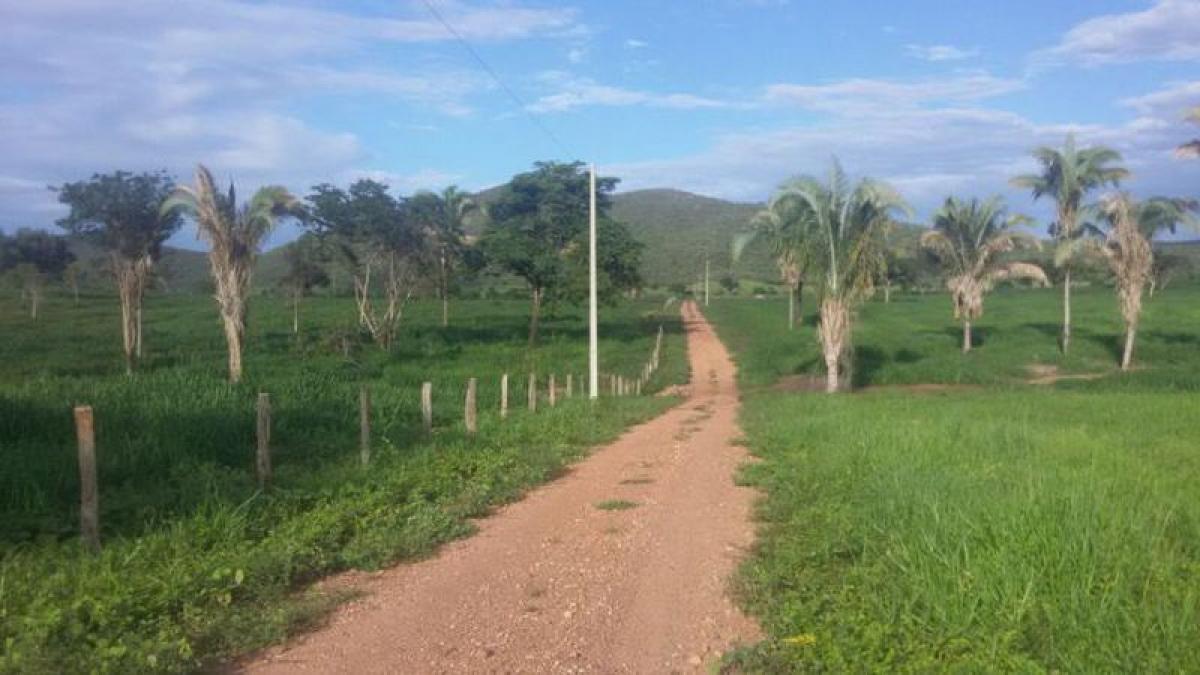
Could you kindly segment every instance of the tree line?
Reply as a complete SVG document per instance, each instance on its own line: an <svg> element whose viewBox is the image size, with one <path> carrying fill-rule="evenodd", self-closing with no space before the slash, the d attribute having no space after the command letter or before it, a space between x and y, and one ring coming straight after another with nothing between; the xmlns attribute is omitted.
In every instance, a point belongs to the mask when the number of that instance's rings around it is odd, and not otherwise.
<svg viewBox="0 0 1200 675"><path fill-rule="evenodd" d="M826 367L826 391L835 392L847 386L850 378L850 350L856 306L893 278L889 272L889 236L912 211L901 196L887 184L867 177L852 183L835 160L826 179L804 176L784 183L754 220L752 230L734 241L735 258L753 238L766 239L790 295L788 321L794 325L795 307L806 280L816 285L819 302L818 336ZM1152 242L1155 236L1183 224L1197 226L1197 201L1160 197L1139 201L1118 188L1130 175L1117 151L1103 146L1079 148L1070 134L1061 148L1039 147L1032 154L1041 167L1038 173L1013 177L1012 185L1030 190L1035 199L1047 198L1054 202L1056 216L1047 229L1052 243L1052 263L1060 271L1063 311L1059 347L1064 354L1070 349L1072 271L1087 258L1104 261L1113 276L1125 330L1121 369L1130 368L1144 293L1155 272ZM1039 239L1015 227L1033 223L1027 216L1009 213L1001 197L962 199L950 196L934 215L930 227L920 235L920 244L938 264L957 319L963 323L963 353L972 349L971 322L983 315L984 295L1000 282L1022 280L1041 285L1051 284L1045 268L1033 263L1011 258L1012 251L1041 249ZM1116 190L1089 202L1087 198L1105 188ZM1189 143L1179 150L1188 153Z"/></svg>
<svg viewBox="0 0 1200 675"><path fill-rule="evenodd" d="M233 183L223 190L206 167L198 165L191 185L178 184L167 172L112 172L51 188L69 212L56 223L67 232L100 247L105 252L107 270L118 291L126 372L134 373L141 358L145 293L166 241L189 222L206 245L213 292L228 349L229 381L240 382L255 264L268 235L285 219L297 223L306 232L285 251L287 270L283 281L293 305L293 331L299 331L301 299L313 289L330 283L331 274L344 273L351 280L355 313L361 333L384 350L391 349L398 335L406 304L418 290L432 285L441 301L443 326L449 322L450 293L457 275L467 271L494 270L524 281L530 297L529 345L536 346L540 320L548 305L579 302L586 297L589 177L583 163L539 162L481 200L454 187L400 197L383 182L362 178L343 188L327 183L315 185L303 199L279 185L264 186L242 202ZM639 270L641 246L624 225L608 216L617 178L596 178L599 296L606 303L642 285ZM0 271L19 268L36 303L46 279L63 278L74 258L61 237L24 229L15 236L0 238ZM467 217L478 218L481 230L476 236L467 233Z"/></svg>

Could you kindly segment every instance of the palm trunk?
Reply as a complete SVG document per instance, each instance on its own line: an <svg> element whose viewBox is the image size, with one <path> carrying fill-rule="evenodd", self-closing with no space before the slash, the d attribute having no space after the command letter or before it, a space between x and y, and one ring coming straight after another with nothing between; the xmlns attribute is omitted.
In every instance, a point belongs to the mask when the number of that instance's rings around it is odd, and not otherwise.
<svg viewBox="0 0 1200 675"><path fill-rule="evenodd" d="M849 309L843 300L836 298L827 298L822 302L820 310L821 323L819 332L826 368L826 393L835 393L841 389L840 368L846 350L850 329Z"/></svg>
<svg viewBox="0 0 1200 675"><path fill-rule="evenodd" d="M1071 333L1071 270L1068 266L1065 271L1063 290L1063 321L1060 347L1063 354L1068 353L1069 349Z"/></svg>
<svg viewBox="0 0 1200 675"><path fill-rule="evenodd" d="M136 320L135 347L137 359L140 361L143 355L143 298L140 293L137 299L137 305L135 314Z"/></svg>
<svg viewBox="0 0 1200 675"><path fill-rule="evenodd" d="M444 248L441 253L441 279L442 313L442 328L448 327L448 278L446 264L446 256Z"/></svg>
<svg viewBox="0 0 1200 675"><path fill-rule="evenodd" d="M972 348L972 343L971 324L970 320L964 320L963 325L963 338L962 351L964 354L969 352Z"/></svg>
<svg viewBox="0 0 1200 675"><path fill-rule="evenodd" d="M796 295L794 286L789 286L788 311L788 324L789 330L794 330L795 326L795 295Z"/></svg>
<svg viewBox="0 0 1200 675"><path fill-rule="evenodd" d="M72 287L74 300L73 305L78 308L79 302L79 289L77 285L73 285Z"/></svg>
<svg viewBox="0 0 1200 675"><path fill-rule="evenodd" d="M795 312L796 320L802 327L803 323L803 292L804 282L801 280L795 284Z"/></svg>
<svg viewBox="0 0 1200 675"><path fill-rule="evenodd" d="M242 346L243 336L241 331L234 320L227 317L223 317L224 330L228 348L228 358L229 378L231 383L236 384L241 381L243 371L242 354Z"/></svg>
<svg viewBox="0 0 1200 675"><path fill-rule="evenodd" d="M31 290L30 294L31 300L31 319L35 321L37 320L38 310L40 298L40 292L36 290Z"/></svg>
<svg viewBox="0 0 1200 675"><path fill-rule="evenodd" d="M532 296L532 300L531 317L529 329L529 346L532 347L536 345L538 337L538 333L542 295L543 291L539 288L534 288Z"/></svg>
<svg viewBox="0 0 1200 675"><path fill-rule="evenodd" d="M293 297L293 335L298 335L299 331L299 316L300 296L297 292Z"/></svg>
<svg viewBox="0 0 1200 675"><path fill-rule="evenodd" d="M884 287L884 292L885 304L890 304L891 286L889 281Z"/></svg>
<svg viewBox="0 0 1200 675"><path fill-rule="evenodd" d="M1125 341L1121 365L1121 371L1128 371L1131 367L1133 351L1137 328L1135 323L1130 323L1126 329Z"/></svg>

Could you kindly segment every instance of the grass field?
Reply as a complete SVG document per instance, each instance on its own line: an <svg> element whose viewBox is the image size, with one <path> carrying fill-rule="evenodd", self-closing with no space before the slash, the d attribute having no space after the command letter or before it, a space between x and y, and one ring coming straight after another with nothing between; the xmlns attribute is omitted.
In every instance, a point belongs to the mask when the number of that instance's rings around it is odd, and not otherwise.
<svg viewBox="0 0 1200 675"><path fill-rule="evenodd" d="M742 421L750 447L763 461L747 468L743 478L765 490L759 547L740 572L739 588L743 604L763 621L769 639L730 658L752 672L868 671L1185 672L1196 669L1194 649L1200 638L1200 463L1196 389L1200 387L1200 291L1183 289L1161 295L1149 304L1137 356L1140 371L1114 375L1119 324L1112 294L1099 289L1077 293L1074 351L1060 360L1055 347L1057 296L1049 292L1002 292L989 297L978 350L964 357L957 350L959 334L945 296L904 297L887 305L873 301L861 311L856 343L858 393L834 396L770 388L779 377L818 371L812 326L788 334L781 302L722 301L707 310L735 354L746 395ZM1023 384L1030 362L1106 376L1042 386ZM981 385L946 389L905 387L925 383Z"/></svg>
<svg viewBox="0 0 1200 675"><path fill-rule="evenodd" d="M224 381L224 344L211 299L197 296L151 297L147 311L146 366L133 379L123 375L116 302L110 298L86 298L78 309L65 298L52 298L34 324L10 298L0 301L0 459L0 672L124 672L189 670L282 638L339 599L303 591L309 581L339 569L373 567L426 554L439 543L471 531L469 519L553 476L582 452L670 405L670 399L650 397L606 398L592 406L578 397L550 409L545 402L545 375L574 373L577 391L586 367L585 323L579 310L565 309L544 323L542 346L530 352L525 343L526 303L509 301L455 303L450 328L438 328L434 304L409 306L401 339L389 355L366 343L344 352L342 337L353 334L353 303L345 297L309 300L300 338L290 335L291 312L276 298L255 299L249 334L246 382L232 387ZM649 356L660 321L667 331L663 364L649 389L686 379L685 346L676 314L661 315L661 303L645 302L603 311L601 357L604 371L633 376ZM94 558L83 553L77 539L78 482L70 408L88 402L96 411L104 552ZM274 486L265 494L257 489L252 471L254 398L260 390L272 394ZM358 462L357 388L369 384L373 399L373 462L366 470ZM479 378L480 432L472 439L462 427L463 394L468 377ZM435 432L430 438L421 431L418 398L424 380L434 382ZM524 410L527 376L536 373L544 393L536 415ZM499 379L510 372L510 419L498 419Z"/></svg>

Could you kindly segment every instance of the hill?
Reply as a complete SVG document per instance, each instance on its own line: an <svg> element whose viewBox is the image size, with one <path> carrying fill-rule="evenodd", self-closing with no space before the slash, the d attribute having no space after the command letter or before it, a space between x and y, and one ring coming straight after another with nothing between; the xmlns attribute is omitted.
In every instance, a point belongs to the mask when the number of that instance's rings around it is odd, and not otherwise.
<svg viewBox="0 0 1200 675"><path fill-rule="evenodd" d="M703 272L705 256L709 258L713 282L730 272L733 235L748 228L750 220L762 205L731 202L672 189L648 189L614 194L612 213L613 218L627 224L636 238L647 246L643 252L643 276L650 285L661 285L679 283L693 283ZM736 276L775 281L778 274L762 244L753 244L733 271Z"/></svg>

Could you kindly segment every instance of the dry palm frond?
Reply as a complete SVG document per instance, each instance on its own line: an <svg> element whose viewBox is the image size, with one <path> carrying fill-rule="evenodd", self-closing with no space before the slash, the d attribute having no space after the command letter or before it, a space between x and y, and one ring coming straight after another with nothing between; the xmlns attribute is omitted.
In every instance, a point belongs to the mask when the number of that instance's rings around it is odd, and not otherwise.
<svg viewBox="0 0 1200 675"><path fill-rule="evenodd" d="M209 259L220 313L229 348L229 371L231 382L240 381L242 370L241 350L245 332L245 323L254 265L263 239L273 229L278 217L297 210L300 202L285 189L278 186L265 187L256 192L248 204L239 210L236 201L236 193L232 184L227 194L219 192L210 171L202 165L198 165L195 175L195 186L179 186L161 208L164 213L178 209L190 214L196 220L198 236L210 244Z"/></svg>

